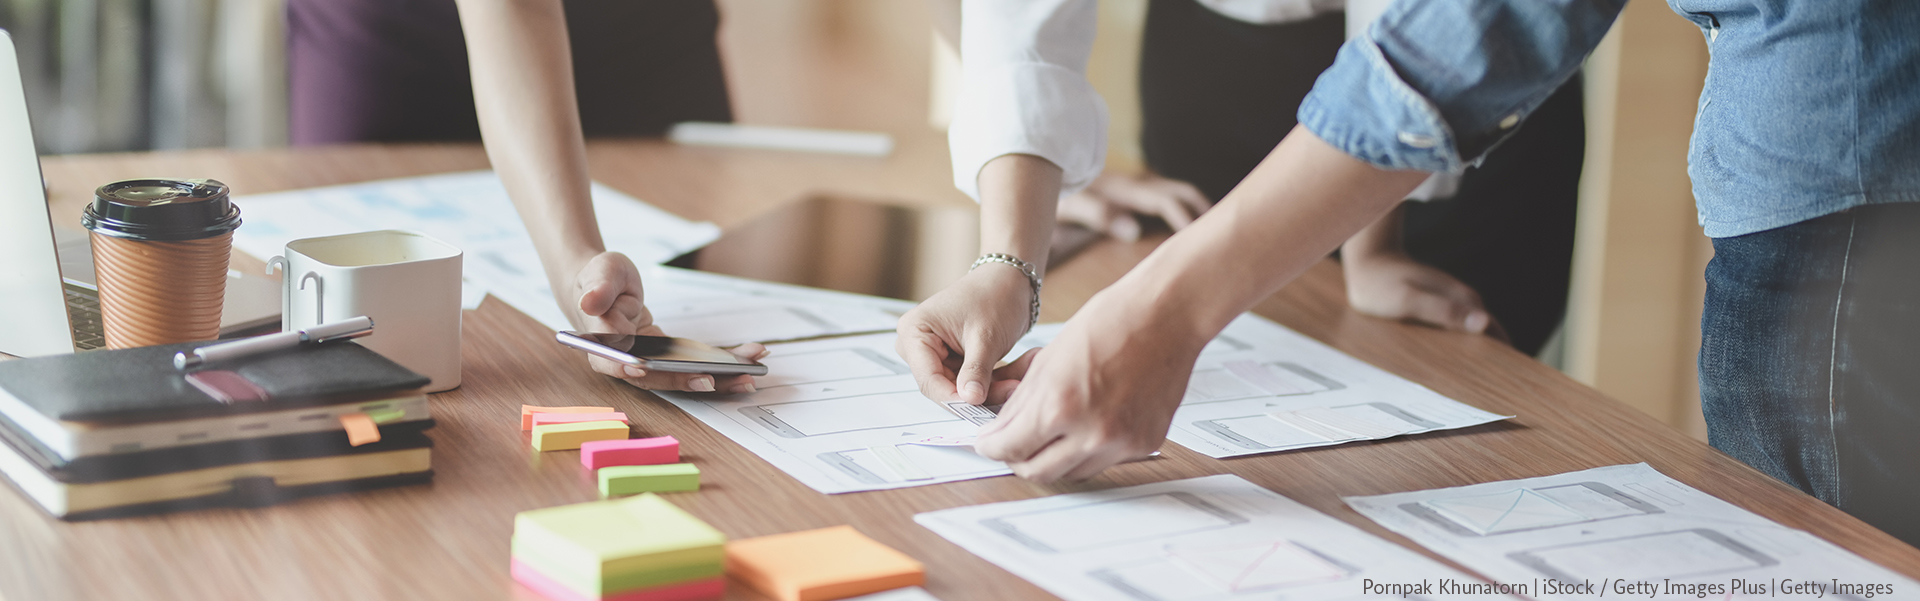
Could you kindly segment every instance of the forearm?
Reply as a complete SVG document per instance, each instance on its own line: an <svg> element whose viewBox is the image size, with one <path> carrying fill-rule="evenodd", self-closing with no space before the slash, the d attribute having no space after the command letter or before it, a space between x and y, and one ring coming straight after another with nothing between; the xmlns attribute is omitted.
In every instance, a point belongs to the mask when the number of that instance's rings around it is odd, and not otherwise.
<svg viewBox="0 0 1920 601"><path fill-rule="evenodd" d="M501 178L537 248L544 267L556 286L604 248L591 203L584 145L578 113L564 13L560 0L460 0L458 6L469 54L477 112L489 160Z"/></svg>
<svg viewBox="0 0 1920 601"><path fill-rule="evenodd" d="M1403 203L1397 203L1388 212L1350 237L1340 246L1342 257L1343 267L1386 253L1403 253Z"/></svg>
<svg viewBox="0 0 1920 601"><path fill-rule="evenodd" d="M1049 161L1032 155L1010 154L990 160L981 171L979 179L981 194L981 252L1010 254L1033 264L1038 271L1045 273L1056 209L1061 188L1062 170Z"/></svg>
<svg viewBox="0 0 1920 601"><path fill-rule="evenodd" d="M1427 176L1426 172L1381 170L1341 152L1299 126L1221 203L1163 245L1095 300L1130 315L1123 323L1148 324L1166 334L1194 338L1181 343L1202 344L1235 317L1279 289L1354 234L1384 214Z"/></svg>

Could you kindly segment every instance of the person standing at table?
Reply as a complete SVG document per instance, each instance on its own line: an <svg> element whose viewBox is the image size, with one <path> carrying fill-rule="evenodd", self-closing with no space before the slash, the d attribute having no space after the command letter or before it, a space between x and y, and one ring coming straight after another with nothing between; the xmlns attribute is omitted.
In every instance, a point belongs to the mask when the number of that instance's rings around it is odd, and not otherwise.
<svg viewBox="0 0 1920 601"><path fill-rule="evenodd" d="M520 3L442 0L288 0L291 135L295 144L477 140L487 131L489 153L539 253L558 302L574 325L588 331L662 335L643 305L638 269L626 256L605 250L588 196L583 136L655 136L681 121L732 121L732 116L716 39L720 16L713 0L575 0ZM751 376L721 377L693 374L651 373L592 357L594 369L641 387L704 391L752 389ZM735 352L752 356L763 354L760 345L746 345Z"/></svg>
<svg viewBox="0 0 1920 601"><path fill-rule="evenodd" d="M1700 357L1703 402L1713 446L1911 543L1920 543L1920 479L1912 478L1920 455L1920 374L1909 365L1920 352L1920 285L1913 268L1920 246L1920 81L1920 3L1859 0L1811 5L1780 0L1670 0L1676 11L1700 28L1712 55L1688 159L1700 220L1713 242ZM1624 0L1461 0L1394 3L1365 35L1348 42L1298 110L1299 124L1224 200L1083 306L1050 346L1007 367L992 387L1011 394L1000 417L981 431L976 449L1039 481L1085 478L1160 447L1201 347L1237 316L1394 206L1432 172L1459 172L1508 138L1576 71L1624 7ZM1075 2L1061 0L1028 7L1035 22L1057 22L1081 13ZM912 328L954 315L933 315L902 327ZM965 314L967 306L949 302L946 313Z"/></svg>
<svg viewBox="0 0 1920 601"><path fill-rule="evenodd" d="M1340 252L1351 306L1363 313L1462 331L1494 330L1524 354L1537 355L1561 322L1568 300L1579 181L1584 154L1584 118L1579 77L1574 77L1553 93L1522 129L1479 165L1460 175L1436 174L1396 210L1343 245ZM1286 0L1254 2L1223 0L1150 0L1139 58L1139 82L1145 174L1103 174L1087 189L1061 200L1060 218L1126 238L1140 229L1134 214L1160 217L1177 231L1232 189L1295 126L1294 112L1347 37L1356 35L1386 7L1387 0Z"/></svg>

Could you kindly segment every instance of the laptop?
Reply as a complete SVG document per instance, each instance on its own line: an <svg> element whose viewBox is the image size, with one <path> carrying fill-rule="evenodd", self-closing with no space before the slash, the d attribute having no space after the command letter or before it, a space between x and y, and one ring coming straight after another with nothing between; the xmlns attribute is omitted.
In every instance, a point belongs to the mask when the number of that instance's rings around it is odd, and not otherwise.
<svg viewBox="0 0 1920 601"><path fill-rule="evenodd" d="M102 348L104 341L88 236L78 225L79 215L72 215L67 227L56 227L49 208L30 125L18 58L9 33L0 29L0 353L23 357L50 355ZM279 284L269 278L229 272L221 329L223 335L262 329L278 323L280 312Z"/></svg>

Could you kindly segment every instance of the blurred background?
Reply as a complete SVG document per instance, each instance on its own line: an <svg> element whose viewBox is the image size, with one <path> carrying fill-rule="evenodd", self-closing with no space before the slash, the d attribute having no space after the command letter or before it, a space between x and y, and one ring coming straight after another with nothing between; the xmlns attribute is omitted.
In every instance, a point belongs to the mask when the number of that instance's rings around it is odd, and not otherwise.
<svg viewBox="0 0 1920 601"><path fill-rule="evenodd" d="M1686 147L1708 55L1699 30L1658 3L1632 3L1585 70L1587 133L1570 305L1564 328L1539 358L1688 434L1704 439L1695 375L1704 268L1712 249L1696 224L1685 167ZM260 149L288 143L285 5L282 0L0 0L0 25L11 33L19 49L38 144L43 154L57 154L210 148ZM935 135L944 130L957 86L957 59L932 33L940 5L896 0L720 0L720 48L736 122L881 131L898 137ZM1089 74L1111 111L1109 170L1130 172L1141 169L1137 77L1140 36L1149 0L1101 0L1099 34ZM974 218L962 210L931 215L961 227L922 224L925 230L968 230ZM913 298L938 277L894 294Z"/></svg>

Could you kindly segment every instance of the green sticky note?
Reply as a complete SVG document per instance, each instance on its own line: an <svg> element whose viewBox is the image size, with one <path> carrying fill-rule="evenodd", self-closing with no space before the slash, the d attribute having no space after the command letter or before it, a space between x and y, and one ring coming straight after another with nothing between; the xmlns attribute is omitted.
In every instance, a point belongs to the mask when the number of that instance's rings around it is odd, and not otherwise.
<svg viewBox="0 0 1920 601"><path fill-rule="evenodd" d="M531 443L534 450L545 451L579 449L583 442L606 440L627 440L630 431L628 424L617 421L591 421L583 422L542 425L533 426Z"/></svg>
<svg viewBox="0 0 1920 601"><path fill-rule="evenodd" d="M515 517L514 555L523 559L538 558L531 564L548 567L567 566L548 573L551 577L577 582L604 582L611 578L645 572L666 572L684 568L724 564L725 535L657 495L645 494L622 499L584 503L522 512Z"/></svg>
<svg viewBox="0 0 1920 601"><path fill-rule="evenodd" d="M585 597L594 598L618 595L630 591L723 576L725 572L724 562L710 562L649 568L590 576L580 571L580 567L555 563L543 555L530 549L516 537L511 544L513 558L532 567L547 577Z"/></svg>
<svg viewBox="0 0 1920 601"><path fill-rule="evenodd" d="M603 497L653 492L692 491L698 490L700 473L697 467L690 463L676 463L678 464L614 466L602 468L597 471L600 491Z"/></svg>
<svg viewBox="0 0 1920 601"><path fill-rule="evenodd" d="M403 418L406 414L404 410L394 409L386 409L388 410L370 411L365 413L375 424L383 424L393 422Z"/></svg>

